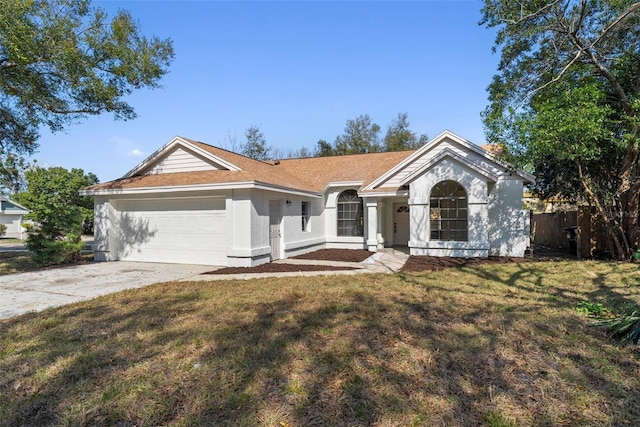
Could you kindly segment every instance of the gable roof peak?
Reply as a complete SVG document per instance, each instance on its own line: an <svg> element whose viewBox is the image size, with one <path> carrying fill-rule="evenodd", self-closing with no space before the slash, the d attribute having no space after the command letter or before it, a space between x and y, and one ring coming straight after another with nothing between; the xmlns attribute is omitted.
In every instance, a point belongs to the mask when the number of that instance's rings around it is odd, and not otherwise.
<svg viewBox="0 0 640 427"><path fill-rule="evenodd" d="M239 171L242 169L231 162L222 157L217 156L205 147L212 149L223 150L212 146L180 136L175 136L169 141L128 172L122 178L129 178L137 175L148 169L154 164L161 160L166 154L171 152L179 147L189 150L196 153L209 161L220 165L230 171Z"/></svg>

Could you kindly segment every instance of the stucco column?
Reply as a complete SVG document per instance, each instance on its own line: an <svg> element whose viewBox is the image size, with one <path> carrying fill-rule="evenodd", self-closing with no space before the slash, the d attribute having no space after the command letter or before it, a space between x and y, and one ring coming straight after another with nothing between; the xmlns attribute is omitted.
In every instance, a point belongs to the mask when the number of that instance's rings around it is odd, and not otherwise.
<svg viewBox="0 0 640 427"><path fill-rule="evenodd" d="M364 204L366 211L366 239L367 249L372 252L376 252L378 247L378 232L379 228L378 211L378 200L374 198L364 198Z"/></svg>

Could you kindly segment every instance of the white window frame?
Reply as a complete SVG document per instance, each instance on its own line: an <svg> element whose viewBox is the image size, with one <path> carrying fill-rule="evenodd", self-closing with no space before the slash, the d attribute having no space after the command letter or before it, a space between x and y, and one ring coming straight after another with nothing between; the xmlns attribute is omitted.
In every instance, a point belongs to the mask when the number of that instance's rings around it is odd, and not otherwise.
<svg viewBox="0 0 640 427"><path fill-rule="evenodd" d="M364 237L364 208L363 199L357 195L357 190L345 190L338 195L337 204L337 235L341 237Z"/></svg>
<svg viewBox="0 0 640 427"><path fill-rule="evenodd" d="M467 194L463 186L458 182L450 180L440 182L433 187L430 197L430 240L439 241L451 241L468 242L468 199Z"/></svg>

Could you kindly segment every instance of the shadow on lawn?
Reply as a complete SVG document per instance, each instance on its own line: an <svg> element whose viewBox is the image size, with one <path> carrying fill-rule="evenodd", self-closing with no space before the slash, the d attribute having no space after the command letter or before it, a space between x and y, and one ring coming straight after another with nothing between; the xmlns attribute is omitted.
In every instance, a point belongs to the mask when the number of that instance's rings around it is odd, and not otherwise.
<svg viewBox="0 0 640 427"><path fill-rule="evenodd" d="M603 335L567 313L576 298L560 287L549 289L550 297L533 306L513 292L533 293L544 287L542 267L527 262L506 279L478 266L465 271L502 286L487 287L445 283L447 274L407 274L361 277L362 285L354 285L352 277L332 278L328 287L319 278L284 282L268 281L217 283L215 290L201 283L162 285L2 322L0 331L4 344L16 346L16 350L5 349L0 365L0 409L6 409L0 425L173 425L357 425L483 425L489 413L502 414L520 424L547 425L635 425L640 419L640 404L632 371L640 369L637 360L619 366L621 350L602 341ZM536 314L549 304L565 311L560 314ZM274 290L267 299L268 292L249 299L265 287ZM247 298L225 298L226 294L243 295ZM568 334L576 346L566 346Z"/></svg>

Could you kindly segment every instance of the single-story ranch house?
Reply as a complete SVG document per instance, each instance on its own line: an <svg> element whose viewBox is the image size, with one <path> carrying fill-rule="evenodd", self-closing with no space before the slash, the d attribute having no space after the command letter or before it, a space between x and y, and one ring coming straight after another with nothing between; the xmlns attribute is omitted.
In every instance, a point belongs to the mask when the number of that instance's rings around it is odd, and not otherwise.
<svg viewBox="0 0 640 427"><path fill-rule="evenodd" d="M0 224L6 225L6 231L4 235L5 237L18 238L23 238L23 216L28 214L29 212L25 207L10 199L5 196L0 195Z"/></svg>
<svg viewBox="0 0 640 427"><path fill-rule="evenodd" d="M412 255L469 257L522 256L529 244L529 215L523 208L523 185L534 179L530 174L509 169L488 151L446 130L418 150L263 162L183 137L174 138L120 179L88 187L81 192L95 197L95 256L98 261L126 260L232 266L252 266L324 248L364 248L373 252L388 246L408 246Z"/></svg>

